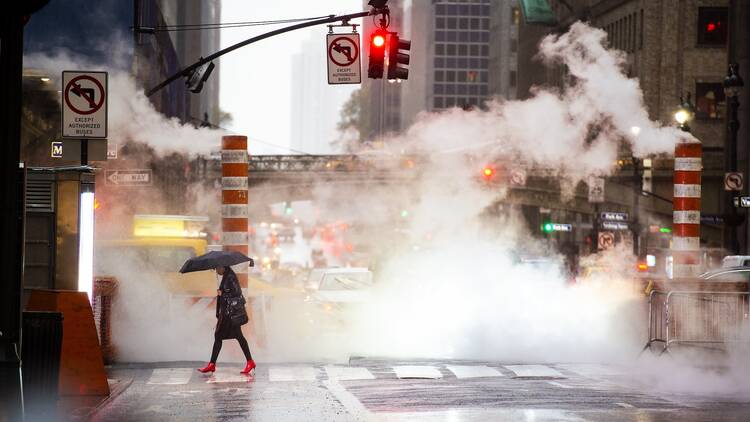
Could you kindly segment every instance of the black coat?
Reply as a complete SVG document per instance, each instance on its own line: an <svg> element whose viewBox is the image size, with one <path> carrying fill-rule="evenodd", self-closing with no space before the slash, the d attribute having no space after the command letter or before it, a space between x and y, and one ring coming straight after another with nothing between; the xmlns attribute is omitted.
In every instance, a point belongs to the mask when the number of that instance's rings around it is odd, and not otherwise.
<svg viewBox="0 0 750 422"><path fill-rule="evenodd" d="M222 339L226 339L237 338L241 333L239 325L235 325L229 317L227 306L227 299L242 297L242 292L236 275L231 268L227 268L222 278L219 288L222 292L221 296L217 296L217 304L216 311L217 323L215 331L215 337Z"/></svg>

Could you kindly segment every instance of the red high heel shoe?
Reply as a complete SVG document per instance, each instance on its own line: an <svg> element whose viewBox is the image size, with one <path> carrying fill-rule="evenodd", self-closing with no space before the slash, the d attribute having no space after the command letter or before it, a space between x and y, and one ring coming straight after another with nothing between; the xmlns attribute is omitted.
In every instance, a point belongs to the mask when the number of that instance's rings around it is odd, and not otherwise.
<svg viewBox="0 0 750 422"><path fill-rule="evenodd" d="M197 369L199 372L204 373L214 372L216 369L215 363L211 362L210 362L203 368Z"/></svg>
<svg viewBox="0 0 750 422"><path fill-rule="evenodd" d="M246 366L241 372L241 374L248 374L257 367L254 361L255 360L248 360Z"/></svg>

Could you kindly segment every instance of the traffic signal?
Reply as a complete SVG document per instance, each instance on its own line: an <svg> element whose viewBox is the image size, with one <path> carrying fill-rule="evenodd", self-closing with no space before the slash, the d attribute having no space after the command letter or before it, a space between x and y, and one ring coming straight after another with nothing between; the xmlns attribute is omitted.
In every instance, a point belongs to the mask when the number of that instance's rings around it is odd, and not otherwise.
<svg viewBox="0 0 750 422"><path fill-rule="evenodd" d="M386 40L387 32L381 29L377 29L371 36L370 43L370 52L368 66L368 77L372 79L379 79L383 77L385 66L385 62Z"/></svg>
<svg viewBox="0 0 750 422"><path fill-rule="evenodd" d="M186 84L189 90L194 93L200 93L202 89L203 85L208 79L212 72L215 66L213 62L209 62L202 65L191 71L189 75L186 75Z"/></svg>
<svg viewBox="0 0 750 422"><path fill-rule="evenodd" d="M492 167L488 165L489 166L485 166L482 170L482 176L484 180L488 182L492 180L495 176L496 172L495 168Z"/></svg>
<svg viewBox="0 0 750 422"><path fill-rule="evenodd" d="M410 50L411 42L407 40L400 39L397 33L391 33L388 45L388 62L387 79L399 79L404 80L408 79L409 70L405 67L399 67L399 65L409 66L410 60L410 56L406 53Z"/></svg>
<svg viewBox="0 0 750 422"><path fill-rule="evenodd" d="M642 164L641 191L650 193L653 192L653 178L652 163L651 159L643 159Z"/></svg>
<svg viewBox="0 0 750 422"><path fill-rule="evenodd" d="M546 233L550 233L554 231L554 227L553 223L549 221L544 221L541 227L542 232Z"/></svg>

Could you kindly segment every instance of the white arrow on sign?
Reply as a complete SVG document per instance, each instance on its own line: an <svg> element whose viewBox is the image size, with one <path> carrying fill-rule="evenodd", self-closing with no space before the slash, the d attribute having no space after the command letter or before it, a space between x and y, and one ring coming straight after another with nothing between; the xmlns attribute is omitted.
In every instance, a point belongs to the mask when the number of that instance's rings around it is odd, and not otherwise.
<svg viewBox="0 0 750 422"><path fill-rule="evenodd" d="M152 170L148 169L138 169L134 170L106 170L106 184L124 186L147 186L152 184Z"/></svg>

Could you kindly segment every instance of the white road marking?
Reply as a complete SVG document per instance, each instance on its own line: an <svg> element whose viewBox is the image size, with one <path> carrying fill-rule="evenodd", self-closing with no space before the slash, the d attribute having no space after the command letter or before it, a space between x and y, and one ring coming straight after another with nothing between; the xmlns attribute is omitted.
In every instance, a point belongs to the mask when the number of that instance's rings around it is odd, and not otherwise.
<svg viewBox="0 0 750 422"><path fill-rule="evenodd" d="M447 369L454 373L457 378L462 379L467 378L490 377L502 377L502 374L497 369L482 365L473 366L465 365L446 365Z"/></svg>
<svg viewBox="0 0 750 422"><path fill-rule="evenodd" d="M207 379L206 383L212 384L217 383L245 383L253 381L253 377L248 375L238 373L241 371L237 368L232 369L228 369L218 370L211 376Z"/></svg>
<svg viewBox="0 0 750 422"><path fill-rule="evenodd" d="M416 366L394 366L393 368L398 378L403 379L437 379L442 378L441 372L436 368L432 366Z"/></svg>
<svg viewBox="0 0 750 422"><path fill-rule="evenodd" d="M362 367L355 367L339 366L327 365L325 369L329 379L341 381L342 380L370 380L375 379L374 375L366 368Z"/></svg>
<svg viewBox="0 0 750 422"><path fill-rule="evenodd" d="M553 381L547 381L548 384L561 388L566 389L570 389L575 387L568 385Z"/></svg>
<svg viewBox="0 0 750 422"><path fill-rule="evenodd" d="M632 405L627 403L621 402L617 402L619 403L614 403L617 405L624 408L633 408L636 407Z"/></svg>
<svg viewBox="0 0 750 422"><path fill-rule="evenodd" d="M600 364L560 364L559 367L589 378L596 378L604 376L611 376L624 375L625 372L621 369L615 366Z"/></svg>
<svg viewBox="0 0 750 422"><path fill-rule="evenodd" d="M195 371L193 368L158 368L153 369L152 374L147 383L153 385L176 385L187 384Z"/></svg>
<svg viewBox="0 0 750 422"><path fill-rule="evenodd" d="M269 380L273 382L286 381L314 381L316 378L316 373L315 368L308 366L274 366L269 369Z"/></svg>
<svg viewBox="0 0 750 422"><path fill-rule="evenodd" d="M323 381L322 383L336 398L355 419L359 421L374 422L380 420L371 412L351 393L344 388L336 379Z"/></svg>
<svg viewBox="0 0 750 422"><path fill-rule="evenodd" d="M516 377L545 377L566 378L563 374L553 368L543 365L504 365L504 367L513 372Z"/></svg>

